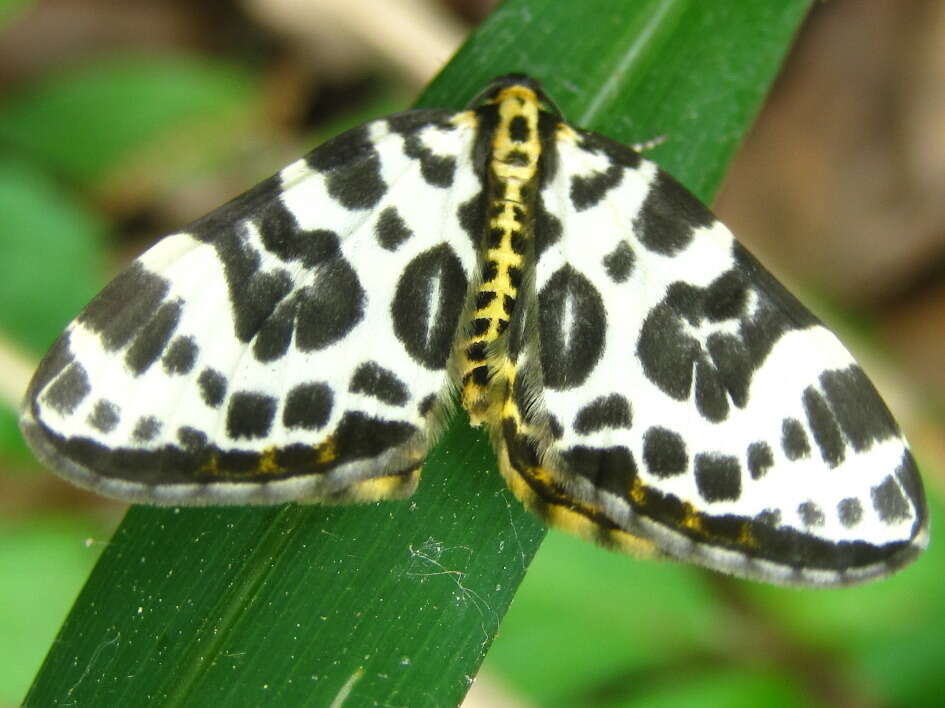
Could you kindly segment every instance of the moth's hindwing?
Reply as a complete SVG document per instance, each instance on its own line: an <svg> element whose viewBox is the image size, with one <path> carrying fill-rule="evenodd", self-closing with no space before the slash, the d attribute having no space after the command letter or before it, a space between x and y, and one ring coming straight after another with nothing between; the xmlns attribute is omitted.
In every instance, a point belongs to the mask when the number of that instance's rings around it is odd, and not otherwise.
<svg viewBox="0 0 945 708"><path fill-rule="evenodd" d="M460 221L463 204L477 197L480 182L470 164L474 125L442 111L415 111L371 123L337 137L242 196L153 247L111 283L68 328L41 364L27 395L22 429L46 463L76 483L122 499L161 504L270 503L288 500L349 501L404 496L414 491L423 457L441 421L449 387L447 367L476 260L473 236Z"/></svg>
<svg viewBox="0 0 945 708"><path fill-rule="evenodd" d="M511 387L498 437L505 474L523 499L566 527L608 545L637 550L648 543L668 555L738 575L783 584L847 584L890 573L914 558L927 542L926 510L920 479L906 441L871 383L834 335L788 293L691 194L665 173L629 149L600 136L561 125L555 145L557 172L540 193L545 233L538 233L531 323L524 328L517 384Z"/></svg>

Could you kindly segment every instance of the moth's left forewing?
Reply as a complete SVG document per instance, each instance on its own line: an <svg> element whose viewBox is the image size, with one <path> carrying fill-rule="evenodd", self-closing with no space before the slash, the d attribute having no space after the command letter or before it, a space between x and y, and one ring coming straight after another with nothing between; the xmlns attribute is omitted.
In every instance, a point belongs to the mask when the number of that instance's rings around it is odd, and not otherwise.
<svg viewBox="0 0 945 708"><path fill-rule="evenodd" d="M522 364L538 368L540 383L519 387L520 403L511 407L526 418L504 436L510 467L532 482L530 489L558 489L559 503L588 520L602 541L613 542L615 529L650 542L670 555L746 577L788 584L847 584L891 572L914 558L927 541L926 513L921 484L908 445L872 384L839 341L768 273L692 195L652 163L607 138L561 126L556 143L556 170L540 191L545 227L536 225L537 262L534 275L536 345L523 347Z"/></svg>
<svg viewBox="0 0 945 708"><path fill-rule="evenodd" d="M73 482L129 501L164 504L219 504L359 501L403 496L414 491L421 460L436 436L451 389L447 364L476 261L474 239L461 222L462 205L475 199L481 186L470 165L474 129L452 122L456 114L444 111L414 111L366 124L332 140L253 189L150 249L114 280L72 324L40 366L25 400L22 429L44 462Z"/></svg>

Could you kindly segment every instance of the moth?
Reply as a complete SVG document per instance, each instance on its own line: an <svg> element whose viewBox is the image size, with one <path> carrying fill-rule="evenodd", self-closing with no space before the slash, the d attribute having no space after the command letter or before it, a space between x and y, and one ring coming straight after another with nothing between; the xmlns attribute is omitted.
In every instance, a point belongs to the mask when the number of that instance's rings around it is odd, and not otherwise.
<svg viewBox="0 0 945 708"><path fill-rule="evenodd" d="M549 523L612 548L688 561L737 576L788 585L845 585L888 574L913 560L927 543L927 514L921 482L909 447L876 390L837 338L775 280L692 194L633 149L567 123L535 79L515 74L497 78L465 111L412 110L362 125L325 143L269 179L151 248L108 285L67 328L40 364L25 398L21 429L41 461L77 485L135 503L189 505L368 502L408 497L418 485L422 463L458 400L474 425L488 426L501 472L514 495Z"/></svg>

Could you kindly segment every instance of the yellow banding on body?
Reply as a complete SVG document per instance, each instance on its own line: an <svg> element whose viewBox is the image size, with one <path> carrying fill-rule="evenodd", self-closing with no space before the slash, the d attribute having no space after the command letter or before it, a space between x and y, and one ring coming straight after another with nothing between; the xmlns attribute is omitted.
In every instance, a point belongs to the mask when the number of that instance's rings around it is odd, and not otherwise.
<svg viewBox="0 0 945 708"><path fill-rule="evenodd" d="M476 294L476 308L471 317L475 327L462 348L463 356L461 367L463 402L474 424L498 419L498 411L488 409L495 397L490 395L489 388L503 380L495 374L505 368L506 358L489 347L503 334L518 296L527 240L532 238L531 228L541 147L539 128L540 101L534 91L524 86L511 86L499 91L491 103L496 105L498 120L491 139L491 158L488 168L488 195L486 232L483 237L488 245L483 262L483 280Z"/></svg>

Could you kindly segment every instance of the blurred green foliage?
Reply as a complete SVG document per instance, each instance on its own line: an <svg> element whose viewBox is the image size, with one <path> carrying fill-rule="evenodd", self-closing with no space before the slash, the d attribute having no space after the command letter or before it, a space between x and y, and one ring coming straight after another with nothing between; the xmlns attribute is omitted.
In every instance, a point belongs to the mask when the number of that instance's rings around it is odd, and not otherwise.
<svg viewBox="0 0 945 708"><path fill-rule="evenodd" d="M78 199L35 163L24 160L0 160L0 230L3 252L0 282L0 329L35 354L43 353L80 308L100 289L105 271L106 234L110 228L105 219Z"/></svg>
<svg viewBox="0 0 945 708"><path fill-rule="evenodd" d="M545 706L565 707L579 705L629 708L641 706L773 706L836 705L841 696L859 705L938 706L945 691L945 677L940 670L945 657L945 594L938 592L945 554L935 543L913 567L890 579L854 588L811 591L784 589L722 578L691 567L666 563L638 562L587 546L578 540L552 530L534 560L484 664L484 673L499 676L505 685ZM937 537L944 508L934 497L931 507L933 537Z"/></svg>
<svg viewBox="0 0 945 708"><path fill-rule="evenodd" d="M102 547L101 538L108 533L101 522L85 516L45 513L0 521L0 578L4 579L0 587L0 707L18 705L68 611L78 590L98 556ZM86 539L98 538L98 542L86 543Z"/></svg>
<svg viewBox="0 0 945 708"><path fill-rule="evenodd" d="M13 21L32 4L32 0L0 0L0 28Z"/></svg>
<svg viewBox="0 0 945 708"><path fill-rule="evenodd" d="M0 117L0 141L20 151L48 169L81 185L93 183L131 153L173 131L182 132L212 121L217 129L228 124L228 114L246 105L256 92L250 74L232 63L188 56L134 55L120 53L80 67L56 72L35 82L4 102Z"/></svg>
<svg viewBox="0 0 945 708"><path fill-rule="evenodd" d="M134 510L109 553L114 575L99 574L75 626L90 628L87 643L60 652L63 684L127 689L127 666L114 664L118 642L136 636L155 653L133 669L156 672L153 685L167 687L181 663L210 648L214 664L205 670L232 699L251 704L275 695L317 697L310 674L320 675L334 692L339 670L317 651L335 652L343 680L374 655L396 645L406 602L397 592L417 593L421 609L409 626L436 627L416 638L413 656L381 656L389 664L426 660L435 674L472 670L495 630L482 608L500 616L519 576L481 550L482 525L506 524L488 538L519 546L522 567L542 536L501 488L484 441L461 431L450 464L440 461L417 498L417 518L404 525L395 521L406 507L371 506L348 510L231 510L224 512ZM693 568L632 561L553 532L525 577L486 661L486 672L539 706L792 706L827 702L838 694L872 705L939 705L945 686L940 667L945 658L945 597L937 590L945 560L935 544L915 567L888 581L852 590L801 592L717 579ZM139 155L151 155L168 135L205 134L207 125L224 125L262 100L259 79L237 58L120 55L36 78L0 103L0 310L0 329L19 346L38 355L108 277L113 226L94 196L96 188ZM630 12L608 0L585 3L599 28L588 33L565 4L509 0L424 96L435 105L461 104L495 74L518 69L535 74L573 121L625 141L668 137L652 154L704 198L711 197L808 3L752 0L734 9L722 4L643 0ZM43 513L0 525L0 664L0 706L19 702L98 551L81 540L103 533L95 517L55 518ZM412 534L419 538L406 572L425 580L382 594L384 560L351 551L361 545L382 556L386 534ZM338 633L358 610L387 602L370 621L390 623L359 636L371 646L345 646L353 635ZM0 413L0 455L22 460L10 407ZM244 666L232 647L270 654L274 665ZM203 593L241 596L235 605L203 604ZM222 645L214 612L236 629ZM278 673L301 657L311 664L301 673ZM268 675L288 681L267 694L260 685ZM332 547L322 541L338 531L352 544ZM0 3L0 23L22 4ZM445 473L474 477L451 487ZM451 637L473 633L477 648ZM469 515L466 505L480 505L490 513ZM932 496L933 527L943 511ZM322 612L330 592L344 596ZM210 535L186 537L202 523Z"/></svg>

